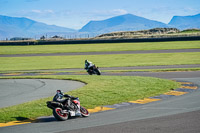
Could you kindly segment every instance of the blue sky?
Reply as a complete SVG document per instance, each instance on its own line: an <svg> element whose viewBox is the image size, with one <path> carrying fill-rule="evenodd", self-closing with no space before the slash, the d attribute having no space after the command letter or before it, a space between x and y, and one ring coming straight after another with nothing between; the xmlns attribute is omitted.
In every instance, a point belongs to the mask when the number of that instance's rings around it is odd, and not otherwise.
<svg viewBox="0 0 200 133"><path fill-rule="evenodd" d="M101 20L120 15L129 13L132 14L154 20L160 21L166 23L170 21L173 16L179 16L194 15L200 13L200 0L0 0L0 15L3 15L17 17L25 17L41 22L48 24L62 26L75 29L79 29L90 21L93 20Z"/></svg>

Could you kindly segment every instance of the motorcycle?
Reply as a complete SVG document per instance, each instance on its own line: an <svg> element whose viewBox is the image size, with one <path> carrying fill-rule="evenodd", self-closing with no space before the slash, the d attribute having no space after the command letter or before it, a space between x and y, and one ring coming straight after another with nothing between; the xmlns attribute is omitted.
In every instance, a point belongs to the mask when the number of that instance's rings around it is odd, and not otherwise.
<svg viewBox="0 0 200 133"><path fill-rule="evenodd" d="M66 95L63 96L67 98L65 100L61 102L51 101L47 101L47 107L53 110L53 116L59 121L64 121L71 117L81 116L84 117L88 117L90 114L87 109L81 106L80 103L79 98L77 97L70 96L66 94ZM79 114L75 113L77 112L80 107L80 112Z"/></svg>
<svg viewBox="0 0 200 133"><path fill-rule="evenodd" d="M100 75L101 75L101 72L98 67L95 66L97 65L94 65L90 67L87 71L89 75L95 74Z"/></svg>

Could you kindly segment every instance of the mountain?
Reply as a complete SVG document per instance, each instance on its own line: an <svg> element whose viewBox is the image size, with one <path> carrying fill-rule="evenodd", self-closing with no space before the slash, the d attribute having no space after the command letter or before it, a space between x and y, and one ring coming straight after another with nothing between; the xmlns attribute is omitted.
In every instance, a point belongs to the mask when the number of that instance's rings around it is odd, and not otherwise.
<svg viewBox="0 0 200 133"><path fill-rule="evenodd" d="M118 31L133 31L149 29L161 27L168 27L168 25L160 22L151 20L141 17L130 14L124 14L126 15L122 15L110 18L105 20L99 21L91 21L87 24L81 29L80 28L79 32L98 32L102 33Z"/></svg>
<svg viewBox="0 0 200 133"><path fill-rule="evenodd" d="M181 30L195 28L200 28L200 14L196 14L198 15L184 16L174 16L169 23L170 26L175 27Z"/></svg>
<svg viewBox="0 0 200 133"><path fill-rule="evenodd" d="M200 14L189 16L174 16L168 25L158 21L150 20L145 18L130 14L126 14L124 15L116 16L105 20L97 21L91 21L84 26L79 30L79 32L73 29L62 27L61 27L54 25L49 25L26 18L13 17L5 16L0 15L0 40L8 38L17 37L39 38L43 35L48 35L48 37L56 35L67 36L71 37L72 32L76 38L77 34L79 36L85 36L85 31L87 34L87 36L92 36L104 33L106 33L118 31L135 31L151 29L156 28L166 28L170 27L177 28L180 30L195 28L200 28Z"/></svg>
<svg viewBox="0 0 200 133"><path fill-rule="evenodd" d="M0 39L2 38L19 37L33 37L37 35L46 34L50 32L75 32L75 30L69 28L61 27L53 25L48 25L44 23L39 22L26 18L22 18L14 17L4 16L0 15Z"/></svg>

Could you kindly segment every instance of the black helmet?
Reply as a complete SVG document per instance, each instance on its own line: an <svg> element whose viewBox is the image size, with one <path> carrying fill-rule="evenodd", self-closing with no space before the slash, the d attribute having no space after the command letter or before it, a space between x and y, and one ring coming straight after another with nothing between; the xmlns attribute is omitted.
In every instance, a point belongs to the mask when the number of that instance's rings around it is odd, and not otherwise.
<svg viewBox="0 0 200 133"><path fill-rule="evenodd" d="M88 60L85 60L85 63L88 63Z"/></svg>

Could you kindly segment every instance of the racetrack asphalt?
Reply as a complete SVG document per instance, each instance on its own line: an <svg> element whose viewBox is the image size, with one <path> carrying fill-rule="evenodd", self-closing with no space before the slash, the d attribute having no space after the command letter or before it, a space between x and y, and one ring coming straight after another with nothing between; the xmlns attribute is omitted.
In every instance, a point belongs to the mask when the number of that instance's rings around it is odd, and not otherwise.
<svg viewBox="0 0 200 133"><path fill-rule="evenodd" d="M102 72L102 75L107 76L136 76L153 77L162 78L166 79L177 78L186 77L184 78L196 77L200 77L200 71L178 71L172 72L174 71L168 72L152 72L138 71L136 71L131 72ZM41 72L36 73L27 72L23 73L8 73L10 74L4 73L0 74L0 76L28 76L45 75L88 75L87 72L64 72L48 73ZM200 66L196 64L194 68ZM177 67L181 68L181 65L177 66ZM115 70L115 69L116 68L112 69ZM122 69L125 70L127 69ZM162 68L164 68L163 66ZM118 69L120 69L119 67ZM109 70L111 70L110 68ZM167 69L167 66L166 67Z"/></svg>
<svg viewBox="0 0 200 133"><path fill-rule="evenodd" d="M39 79L0 79L0 92L1 90L0 97L0 108L6 107L19 104L30 101L35 100L42 98L49 97L55 95L57 89L59 89L65 92L67 92L81 87L85 85L85 84L80 82L67 80Z"/></svg>
<svg viewBox="0 0 200 133"><path fill-rule="evenodd" d="M40 122L8 127L4 127L0 128L0 133L9 133L13 132L18 133L28 133L45 132L74 133L84 132L93 133L91 132L99 133L103 133L107 132L114 133L134 133L132 132L141 133L167 133L171 132L182 133L195 133L200 132L200 123L199 119L200 113L200 90L198 89L191 93L185 95L169 98L164 100L151 103L136 107L130 106L110 111L99 112L93 114L87 118L83 118L71 119L67 121L61 122L55 121L54 117L46 118L42 118L45 120ZM112 73L102 73L105 75L121 75L138 76L150 76L154 77L165 78L175 80L187 81L195 83L198 86L200 86L200 71L194 72L146 72L134 72Z"/></svg>
<svg viewBox="0 0 200 133"><path fill-rule="evenodd" d="M166 116L151 118L139 120L125 122L107 125L99 126L89 128L77 129L77 130L58 132L61 133L176 133L198 133L200 130L199 131L200 116L200 112L199 110L197 111L189 112L185 113L181 113L179 114Z"/></svg>

